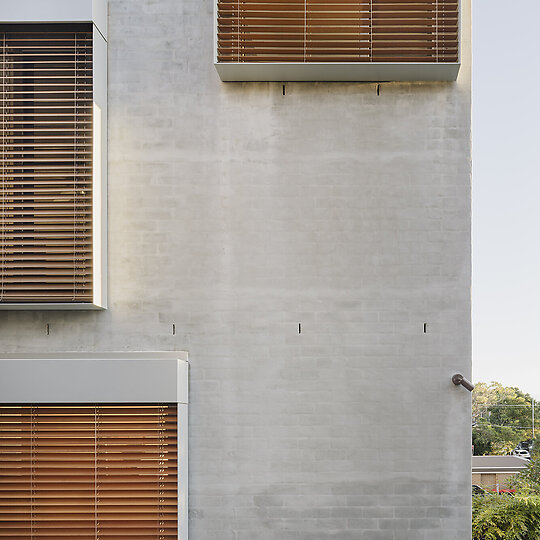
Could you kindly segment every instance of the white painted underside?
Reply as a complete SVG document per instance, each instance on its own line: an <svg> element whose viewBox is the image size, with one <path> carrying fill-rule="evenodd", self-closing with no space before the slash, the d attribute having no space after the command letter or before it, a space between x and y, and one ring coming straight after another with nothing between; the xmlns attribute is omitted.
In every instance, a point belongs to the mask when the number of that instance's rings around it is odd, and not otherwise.
<svg viewBox="0 0 540 540"><path fill-rule="evenodd" d="M241 81L351 81L378 82L401 81L456 81L460 66L460 63L353 63L214 63L222 82Z"/></svg>

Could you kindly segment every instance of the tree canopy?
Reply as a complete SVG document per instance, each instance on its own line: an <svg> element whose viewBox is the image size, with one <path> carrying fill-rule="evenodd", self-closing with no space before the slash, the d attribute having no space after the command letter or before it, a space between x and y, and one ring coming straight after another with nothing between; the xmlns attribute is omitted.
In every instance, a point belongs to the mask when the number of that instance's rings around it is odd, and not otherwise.
<svg viewBox="0 0 540 540"><path fill-rule="evenodd" d="M501 495L485 493L473 497L472 540L535 540L540 538L540 452L535 452L525 469L508 481L509 485L516 490L515 496ZM514 387L505 387L495 381L489 384L479 382L473 391L472 402L472 435L475 455L494 454L508 454L522 441L532 442L533 434L533 400L531 396ZM535 413L535 432L537 426ZM534 405L535 412L540 412ZM540 448L539 443L534 448Z"/></svg>
<svg viewBox="0 0 540 540"><path fill-rule="evenodd" d="M520 442L531 440L533 435L532 424L532 406L533 398L528 394L515 387L505 387L498 382L484 383L480 382L474 388L472 398L472 438L475 455L504 455L510 453ZM535 418L535 429L540 427ZM535 413L540 413L540 409L535 407Z"/></svg>

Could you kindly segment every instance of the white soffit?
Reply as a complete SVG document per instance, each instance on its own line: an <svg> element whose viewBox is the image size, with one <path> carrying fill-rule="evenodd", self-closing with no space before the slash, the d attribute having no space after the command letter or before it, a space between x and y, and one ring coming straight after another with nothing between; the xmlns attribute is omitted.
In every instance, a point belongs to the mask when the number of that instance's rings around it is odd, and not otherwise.
<svg viewBox="0 0 540 540"><path fill-rule="evenodd" d="M306 81L345 81L379 82L402 81L456 81L459 70L460 63L364 63L360 62L342 63L214 63L222 81L226 82L239 81L277 81L281 82Z"/></svg>
<svg viewBox="0 0 540 540"><path fill-rule="evenodd" d="M7 23L34 23L48 22L52 23L71 22L93 22L107 40L107 0L0 0L0 21Z"/></svg>
<svg viewBox="0 0 540 540"><path fill-rule="evenodd" d="M57 353L28 355L14 354L0 356L0 403L8 404L25 403L188 403L188 373L187 352L142 352L140 353Z"/></svg>

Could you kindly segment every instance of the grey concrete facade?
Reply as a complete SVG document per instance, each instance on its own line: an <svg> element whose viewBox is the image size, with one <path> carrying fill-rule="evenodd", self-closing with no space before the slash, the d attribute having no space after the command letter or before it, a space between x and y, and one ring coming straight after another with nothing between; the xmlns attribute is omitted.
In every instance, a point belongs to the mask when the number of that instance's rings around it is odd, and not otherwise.
<svg viewBox="0 0 540 540"><path fill-rule="evenodd" d="M190 540L463 540L470 537L470 394L450 382L455 372L470 376L470 3L462 2L462 66L457 83L383 83L339 83L289 83L256 83L221 83L213 65L213 2L209 0L109 0L109 310L101 312L0 312L2 352L188 350L190 359Z"/></svg>

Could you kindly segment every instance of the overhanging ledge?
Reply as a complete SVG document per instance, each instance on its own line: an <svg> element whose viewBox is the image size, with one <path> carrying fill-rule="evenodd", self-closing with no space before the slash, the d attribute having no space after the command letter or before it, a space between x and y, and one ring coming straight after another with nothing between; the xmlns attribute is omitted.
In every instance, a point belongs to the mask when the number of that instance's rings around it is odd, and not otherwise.
<svg viewBox="0 0 540 540"><path fill-rule="evenodd" d="M6 404L27 403L168 403L188 404L188 373L187 352L155 352L58 353L8 354L0 354L0 403Z"/></svg>
<svg viewBox="0 0 540 540"><path fill-rule="evenodd" d="M107 27L108 5L107 0L0 0L0 18L3 23L53 23L76 22L93 22L106 40L107 38Z"/></svg>
<svg viewBox="0 0 540 540"><path fill-rule="evenodd" d="M430 81L456 81L460 66L460 63L365 63L361 62L345 63L228 63L215 63L217 71L222 81L229 82L265 81L288 82L330 81L353 82Z"/></svg>

